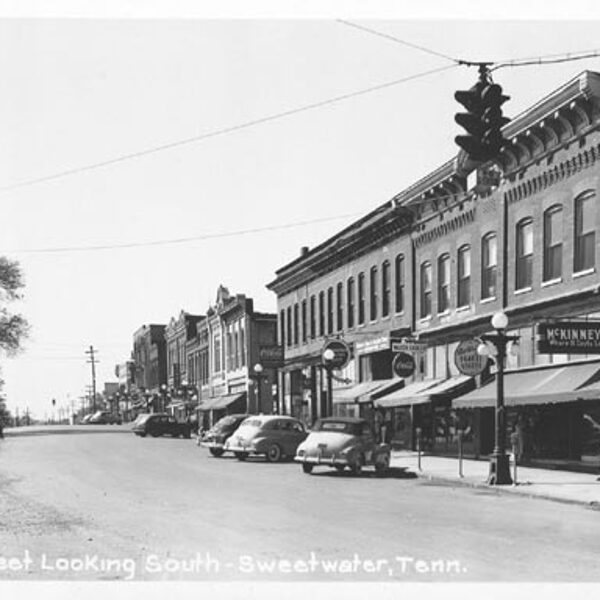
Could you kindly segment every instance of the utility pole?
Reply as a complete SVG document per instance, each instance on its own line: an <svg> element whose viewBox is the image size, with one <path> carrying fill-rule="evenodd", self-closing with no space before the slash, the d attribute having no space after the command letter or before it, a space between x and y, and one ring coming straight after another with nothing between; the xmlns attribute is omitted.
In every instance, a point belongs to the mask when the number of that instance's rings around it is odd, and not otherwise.
<svg viewBox="0 0 600 600"><path fill-rule="evenodd" d="M96 378L95 365L99 362L95 357L95 352L97 352L91 344L89 350L85 351L85 354L89 355L89 360L87 360L87 363L91 364L92 378L92 409L94 413L96 410Z"/></svg>

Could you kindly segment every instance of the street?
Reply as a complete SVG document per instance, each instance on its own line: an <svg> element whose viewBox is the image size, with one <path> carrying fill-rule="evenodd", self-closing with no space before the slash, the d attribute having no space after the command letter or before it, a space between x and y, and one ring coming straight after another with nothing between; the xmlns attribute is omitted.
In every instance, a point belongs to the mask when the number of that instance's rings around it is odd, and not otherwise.
<svg viewBox="0 0 600 600"><path fill-rule="evenodd" d="M592 582L600 580L600 521L597 511L581 507L429 482L397 468L383 480L366 471L358 478L319 468L309 477L293 462L269 464L260 459L213 458L190 439L136 438L126 426L72 427L62 435L50 427L33 435L10 435L0 442L0 580L170 580L421 581L425 582L512 581L551 581Z"/></svg>

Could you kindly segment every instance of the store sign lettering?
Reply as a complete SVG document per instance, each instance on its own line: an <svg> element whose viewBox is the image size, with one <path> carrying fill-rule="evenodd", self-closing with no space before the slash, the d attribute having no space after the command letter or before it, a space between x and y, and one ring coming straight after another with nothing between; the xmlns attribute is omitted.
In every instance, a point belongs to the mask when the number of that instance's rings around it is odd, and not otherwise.
<svg viewBox="0 0 600 600"><path fill-rule="evenodd" d="M538 352L543 354L562 353L566 353L577 354L600 353L600 322L556 322L554 323L540 323L537 325L538 345Z"/></svg>

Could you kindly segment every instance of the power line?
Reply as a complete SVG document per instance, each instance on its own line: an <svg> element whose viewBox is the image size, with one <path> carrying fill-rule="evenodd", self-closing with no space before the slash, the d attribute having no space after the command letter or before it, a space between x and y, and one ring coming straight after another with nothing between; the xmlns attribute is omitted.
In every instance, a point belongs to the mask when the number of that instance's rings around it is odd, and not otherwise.
<svg viewBox="0 0 600 600"><path fill-rule="evenodd" d="M117 244L89 246L76 246L70 247L48 248L13 250L4 250L3 253L36 253L41 254L67 252L77 252L134 248L143 247L177 244L244 235L286 229L336 220L356 217L365 214L364 213L353 213L328 217L306 221L301 221L280 225L276 225L243 230L206 234L183 238Z"/></svg>
<svg viewBox="0 0 600 600"><path fill-rule="evenodd" d="M422 51L432 55L447 59L458 65L462 63L463 61L423 46L418 45L401 39L386 33L384 33L374 29L366 27L362 25L342 19L337 19L338 22L347 26L355 28L386 39L390 40L408 47Z"/></svg>
<svg viewBox="0 0 600 600"><path fill-rule="evenodd" d="M305 105L235 125L218 129L180 140L163 144L135 152L120 155L114 158L66 170L45 176L26 180L13 184L0 187L0 193L3 193L89 171L98 169L189 144L195 143L287 117L318 108L384 89L434 74L453 68L458 65L454 64L418 73L413 75L380 84L363 89Z"/></svg>
<svg viewBox="0 0 600 600"><path fill-rule="evenodd" d="M556 64L600 57L600 50L595 50L593 51L588 51L585 53L571 53L560 55L552 55L558 58L546 58L542 57L527 59L517 59L499 63L489 70L490 72L501 68L538 65Z"/></svg>

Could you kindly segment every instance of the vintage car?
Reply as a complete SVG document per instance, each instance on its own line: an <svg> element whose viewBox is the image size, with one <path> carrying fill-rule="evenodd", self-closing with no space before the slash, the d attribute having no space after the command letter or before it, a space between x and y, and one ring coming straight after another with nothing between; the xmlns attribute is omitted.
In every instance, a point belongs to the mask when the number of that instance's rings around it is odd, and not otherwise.
<svg viewBox="0 0 600 600"><path fill-rule="evenodd" d="M264 455L269 462L277 462L286 457L293 457L299 444L306 438L307 433L302 423L295 418L277 415L261 416L252 416L245 420L225 443L224 451L232 451L239 460L244 460L250 455Z"/></svg>
<svg viewBox="0 0 600 600"><path fill-rule="evenodd" d="M120 415L112 413L108 411L98 411L92 415L88 422L91 424L122 424L122 419Z"/></svg>
<svg viewBox="0 0 600 600"><path fill-rule="evenodd" d="M219 457L223 455L225 451L224 446L227 439L236 431L240 424L250 416L249 414L232 414L221 418L213 427L198 438L198 445L209 449L210 453L215 457Z"/></svg>
<svg viewBox="0 0 600 600"><path fill-rule="evenodd" d="M329 417L318 420L306 440L298 447L295 460L301 463L304 473L311 473L315 465L323 465L332 466L342 473L347 467L355 475L359 474L364 466L373 465L378 475L383 475L388 471L390 463L390 445L377 443L373 435L370 425L365 419L345 417Z"/></svg>
<svg viewBox="0 0 600 600"><path fill-rule="evenodd" d="M191 438L191 423L180 422L165 413L147 413L139 415L133 424L132 431L137 435L143 437L147 435L154 437L158 437L166 434L175 437Z"/></svg>

